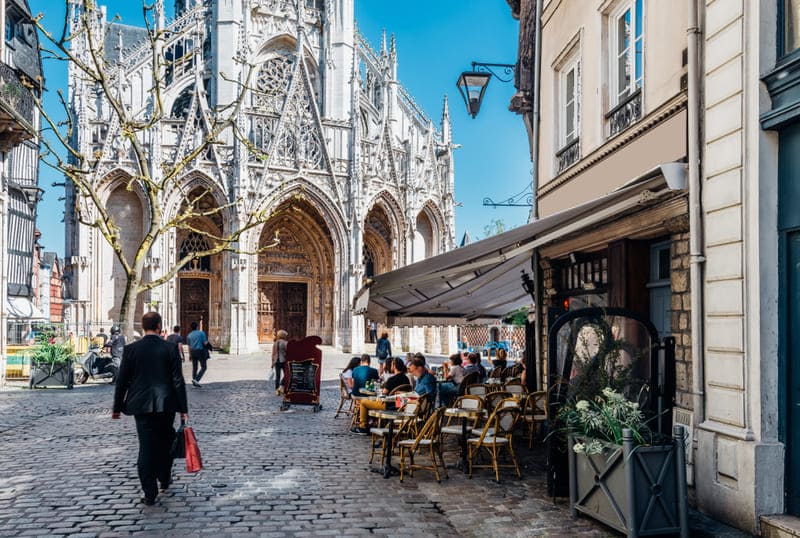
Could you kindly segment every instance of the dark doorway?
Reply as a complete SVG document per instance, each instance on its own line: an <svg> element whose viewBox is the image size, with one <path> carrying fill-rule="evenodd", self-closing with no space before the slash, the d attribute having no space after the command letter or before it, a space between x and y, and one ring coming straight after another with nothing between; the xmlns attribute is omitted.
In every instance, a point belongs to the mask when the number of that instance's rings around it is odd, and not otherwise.
<svg viewBox="0 0 800 538"><path fill-rule="evenodd" d="M258 320L259 342L273 342L275 332L282 329L288 332L290 339L298 339L306 337L307 317L307 284L296 282L260 282L259 287L259 307Z"/></svg>
<svg viewBox="0 0 800 538"><path fill-rule="evenodd" d="M199 327L208 333L209 305L209 280L201 278L182 278L180 281L180 318L181 334L185 338L190 331L190 322L197 322Z"/></svg>

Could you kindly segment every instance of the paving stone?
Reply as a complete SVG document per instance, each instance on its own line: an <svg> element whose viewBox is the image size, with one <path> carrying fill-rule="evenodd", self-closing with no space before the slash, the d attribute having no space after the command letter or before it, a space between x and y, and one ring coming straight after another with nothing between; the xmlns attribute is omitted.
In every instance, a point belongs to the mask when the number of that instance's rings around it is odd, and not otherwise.
<svg viewBox="0 0 800 538"><path fill-rule="evenodd" d="M192 425L199 440L205 468L198 474L186 474L183 460L176 460L173 484L154 507L142 507L136 470L137 442L132 417L113 422L108 415L114 388L104 383L89 383L69 391L2 390L0 408L0 487L14 490L0 497L0 536L70 534L74 536L267 536L357 536L371 534L396 537L541 536L612 536L612 531L586 518L572 518L563 499L555 504L545 496L545 474L542 449L528 451L526 442L518 447L524 477L521 481L504 472L498 485L489 470L476 470L473 480L455 469L448 469L449 478L437 484L430 472L419 471L402 483L369 471L369 438L350 435L348 418L333 418L338 398L338 373L350 357L325 350L323 364L322 412L312 413L310 407L294 406L284 413L279 410L280 400L263 379L267 354L213 359L201 390L188 387ZM32 454L91 454L91 458L64 457L49 459L47 472L32 472L29 459L19 455ZM446 446L445 460L451 464L458 460L458 447L452 439ZM729 530L703 519L704 529Z"/></svg>

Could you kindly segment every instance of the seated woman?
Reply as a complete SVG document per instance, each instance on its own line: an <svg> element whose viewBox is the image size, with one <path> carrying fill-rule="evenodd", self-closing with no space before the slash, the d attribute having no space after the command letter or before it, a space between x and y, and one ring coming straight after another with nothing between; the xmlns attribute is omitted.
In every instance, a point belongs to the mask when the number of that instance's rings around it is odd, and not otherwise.
<svg viewBox="0 0 800 538"><path fill-rule="evenodd" d="M353 356L346 367L343 371L341 377L344 382L347 389L348 393L352 393L353 381L352 374L354 369L360 365L361 358L357 356Z"/></svg>
<svg viewBox="0 0 800 538"><path fill-rule="evenodd" d="M450 366L448 376L445 382L440 384L439 389L439 396L441 405L451 407L458 392L458 388L466 374L464 369L461 365L462 361L460 354L454 354L449 357Z"/></svg>
<svg viewBox="0 0 800 538"><path fill-rule="evenodd" d="M506 350L502 348L498 348L496 352L495 358L492 362L495 368L507 368L507 354Z"/></svg>
<svg viewBox="0 0 800 538"><path fill-rule="evenodd" d="M367 428L368 422L368 414L370 410L385 410L389 407L394 407L394 401L389 401L365 399L360 401L359 422L359 426L350 430L354 433L361 434L369 433ZM406 374L406 367L403 360L399 358L395 358L389 361L394 371L394 375L388 379L381 390L381 394L388 395L398 387L409 384L409 380Z"/></svg>

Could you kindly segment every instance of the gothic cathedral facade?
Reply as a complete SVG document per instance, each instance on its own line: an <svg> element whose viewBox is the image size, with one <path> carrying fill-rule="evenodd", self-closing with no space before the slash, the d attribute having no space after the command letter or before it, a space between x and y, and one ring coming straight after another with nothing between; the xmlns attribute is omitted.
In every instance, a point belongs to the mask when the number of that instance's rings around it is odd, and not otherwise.
<svg viewBox="0 0 800 538"><path fill-rule="evenodd" d="M166 29L163 50L168 66L164 78L163 107L168 113L146 138L152 163L181 158L192 140L207 133L206 112L236 101L246 64L253 66L252 91L244 98L236 122L246 139L233 137L196 158L175 187L160 200L166 214L180 206L182 198L201 191L208 208L245 200L274 217L241 238L240 253L225 252L197 260L172 279L140 297L137 314L157 308L168 326L200 322L212 341L237 353L257 351L259 344L270 342L276 330L285 328L293 338L319 334L324 343L354 353L363 347L366 320L353 311L353 297L366 278L454 248L454 190L453 145L446 97L440 125L436 127L398 81L395 41L384 36L379 50L373 49L355 28L354 0L177 0L173 20L166 20L162 1L155 2L155 24ZM146 198L125 187L135 168L128 154L116 146L119 128L90 84L71 74L69 103L76 118L78 145L102 160L95 179L109 211L124 219L123 244L139 244ZM125 280L111 249L97 231L78 223L67 195L66 255L70 265L68 320L81 332L96 330L117 320ZM131 109L148 106L152 53L145 29L104 20L97 23L108 29L105 48L108 59L121 70L120 89ZM236 222L219 214L197 218L189 230L175 230L161 239L144 263L153 279L175 265L185 252L207 248L208 236L229 233ZM453 330L432 328L395 330L398 347L445 353ZM258 252L277 237L278 246ZM291 211L279 211L291 203Z"/></svg>

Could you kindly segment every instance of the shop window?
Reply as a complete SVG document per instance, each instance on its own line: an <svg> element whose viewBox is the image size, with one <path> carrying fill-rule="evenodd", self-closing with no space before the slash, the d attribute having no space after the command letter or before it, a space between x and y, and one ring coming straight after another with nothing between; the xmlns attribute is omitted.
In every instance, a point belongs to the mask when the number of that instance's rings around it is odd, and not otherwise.
<svg viewBox="0 0 800 538"><path fill-rule="evenodd" d="M779 0L780 18L782 27L779 33L779 49L780 56L786 55L800 48L800 0Z"/></svg>
<svg viewBox="0 0 800 538"><path fill-rule="evenodd" d="M671 256L670 241L655 244L650 247L650 277L647 287L649 292L650 318L658 331L661 337L671 334Z"/></svg>

